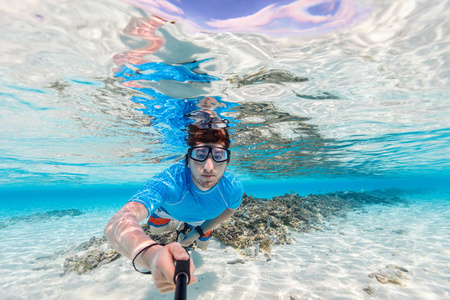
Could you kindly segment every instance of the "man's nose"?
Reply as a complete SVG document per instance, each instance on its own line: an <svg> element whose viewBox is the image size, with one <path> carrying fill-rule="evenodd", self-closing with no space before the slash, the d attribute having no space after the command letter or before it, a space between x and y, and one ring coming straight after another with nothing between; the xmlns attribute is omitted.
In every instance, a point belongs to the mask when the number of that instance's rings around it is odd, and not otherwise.
<svg viewBox="0 0 450 300"><path fill-rule="evenodd" d="M208 158L206 159L204 167L205 171L209 171L208 172L213 170L214 165L213 164L213 160L211 156L212 155L208 155Z"/></svg>

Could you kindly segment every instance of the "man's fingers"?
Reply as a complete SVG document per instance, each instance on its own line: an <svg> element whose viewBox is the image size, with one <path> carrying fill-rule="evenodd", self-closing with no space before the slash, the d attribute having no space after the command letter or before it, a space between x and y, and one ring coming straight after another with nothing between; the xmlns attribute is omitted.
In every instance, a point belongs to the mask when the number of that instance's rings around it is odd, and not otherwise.
<svg viewBox="0 0 450 300"><path fill-rule="evenodd" d="M198 280L197 276L191 275L191 277L188 285L194 284L198 282Z"/></svg>
<svg viewBox="0 0 450 300"><path fill-rule="evenodd" d="M190 257L184 248L178 243L172 243L166 246L160 251L165 251L160 254L153 276L157 289L163 294L171 292L175 290L175 285L173 281L175 269L174 261L181 260L188 260ZM192 274L195 270L195 267L191 259L190 261L190 280L189 284L193 284L197 282L198 278Z"/></svg>
<svg viewBox="0 0 450 300"><path fill-rule="evenodd" d="M191 258L184 248L183 249L179 243L174 243L169 245L174 248L170 249L174 251L172 253L174 260L187 260ZM195 283L197 280L197 278L196 277L191 274L193 274L195 270L195 266L192 260L190 260L190 273L191 277L190 281L191 283ZM193 279L191 278L195 277L195 282L192 282Z"/></svg>
<svg viewBox="0 0 450 300"><path fill-rule="evenodd" d="M171 243L173 244L169 244L169 249L172 254L174 259L177 260L187 260L189 259L189 255L183 247L178 243Z"/></svg>
<svg viewBox="0 0 450 300"><path fill-rule="evenodd" d="M163 294L166 294L175 290L175 285L172 283L167 283L166 281L166 283L158 285L156 285L157 289Z"/></svg>
<svg viewBox="0 0 450 300"><path fill-rule="evenodd" d="M174 253L173 251L172 253L175 260L187 260L191 257L189 255L184 248L182 248L180 244L176 243L174 243L169 246L173 246ZM195 276L193 274L195 270L195 266L192 260L190 260L190 279L189 284L193 284L197 282L198 278Z"/></svg>

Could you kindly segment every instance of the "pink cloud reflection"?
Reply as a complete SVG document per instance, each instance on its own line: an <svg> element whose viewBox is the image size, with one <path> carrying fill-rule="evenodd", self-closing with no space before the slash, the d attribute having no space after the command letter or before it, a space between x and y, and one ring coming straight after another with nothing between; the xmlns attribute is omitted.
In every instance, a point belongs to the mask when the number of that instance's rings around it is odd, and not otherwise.
<svg viewBox="0 0 450 300"><path fill-rule="evenodd" d="M182 9L176 6L168 1L164 0L124 0L124 2L128 3L134 6L150 12L155 15L159 17L173 21L177 21L182 19L182 15L185 15Z"/></svg>
<svg viewBox="0 0 450 300"><path fill-rule="evenodd" d="M310 0L299 0L290 4L281 6L274 4L268 6L264 8L252 15L224 20L213 20L205 22L209 27L224 29L228 31L238 31L251 29L263 31L285 31L289 28L271 28L271 25L281 20L287 21L291 20L300 24L290 29L294 31L305 31L311 27L301 30L301 24L310 23L318 24L319 23L327 23L322 25L325 27L337 26L345 24L355 16L356 12L353 0L341 0L339 10L333 15L313 15L306 10L313 6L328 3L336 5L336 1Z"/></svg>
<svg viewBox="0 0 450 300"><path fill-rule="evenodd" d="M129 3L165 19L193 25L200 31L215 31L248 32L283 33L296 32L306 32L314 29L338 27L345 25L352 21L356 15L355 0L298 0L286 5L282 5L275 3L269 5L250 15L220 20L218 19L208 19L207 16L201 16L207 21L197 20L193 19L193 16L187 16L181 8L166 0L123 0ZM316 8L322 6L323 10L315 13L311 13L311 8ZM181 4L180 0L173 0Z"/></svg>

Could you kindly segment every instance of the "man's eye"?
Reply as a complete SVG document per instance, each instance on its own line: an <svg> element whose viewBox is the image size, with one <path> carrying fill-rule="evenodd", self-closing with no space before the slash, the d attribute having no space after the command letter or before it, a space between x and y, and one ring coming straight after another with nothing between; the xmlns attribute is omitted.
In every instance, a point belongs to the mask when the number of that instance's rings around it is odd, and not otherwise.
<svg viewBox="0 0 450 300"><path fill-rule="evenodd" d="M213 155L218 158L223 158L224 156L225 151L221 150L213 150Z"/></svg>
<svg viewBox="0 0 450 300"><path fill-rule="evenodd" d="M200 149L197 149L196 152L197 155L207 155L208 151L208 149L203 149L204 148Z"/></svg>

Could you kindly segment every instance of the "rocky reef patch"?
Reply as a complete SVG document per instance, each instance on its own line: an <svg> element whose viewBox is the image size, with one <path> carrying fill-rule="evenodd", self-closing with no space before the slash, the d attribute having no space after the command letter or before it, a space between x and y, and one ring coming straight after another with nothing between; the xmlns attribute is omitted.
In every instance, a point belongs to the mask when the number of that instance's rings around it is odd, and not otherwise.
<svg viewBox="0 0 450 300"><path fill-rule="evenodd" d="M63 273L60 275L62 276L72 272L76 272L80 275L91 271L98 268L102 265L107 264L114 261L120 257L121 255L110 246L105 237L100 238L93 237L88 241L81 244L74 250L78 251L82 251L82 254L73 254L66 256L63 266Z"/></svg>
<svg viewBox="0 0 450 300"><path fill-rule="evenodd" d="M257 246L261 252L270 252L272 245L288 244L292 241L287 230L292 230L305 233L317 230L324 230L321 226L322 222L337 217L345 217L348 212L355 209L360 209L364 206L376 204L393 205L407 202L398 196L403 192L395 189L386 190L376 190L369 192L353 192L349 191L337 192L320 195L313 194L303 197L296 194L289 194L274 197L270 200L257 198L244 195L241 206L230 219L223 223L213 231L213 235L227 245L231 245L239 249L246 249ZM244 255L250 251L243 251Z"/></svg>
<svg viewBox="0 0 450 300"><path fill-rule="evenodd" d="M5 219L0 222L0 229L6 228L8 226L13 225L20 222L37 222L46 220L50 219L59 218L67 216L78 216L84 213L77 209L66 209L64 210L54 210L46 212L41 213L37 213L23 216L18 216Z"/></svg>

